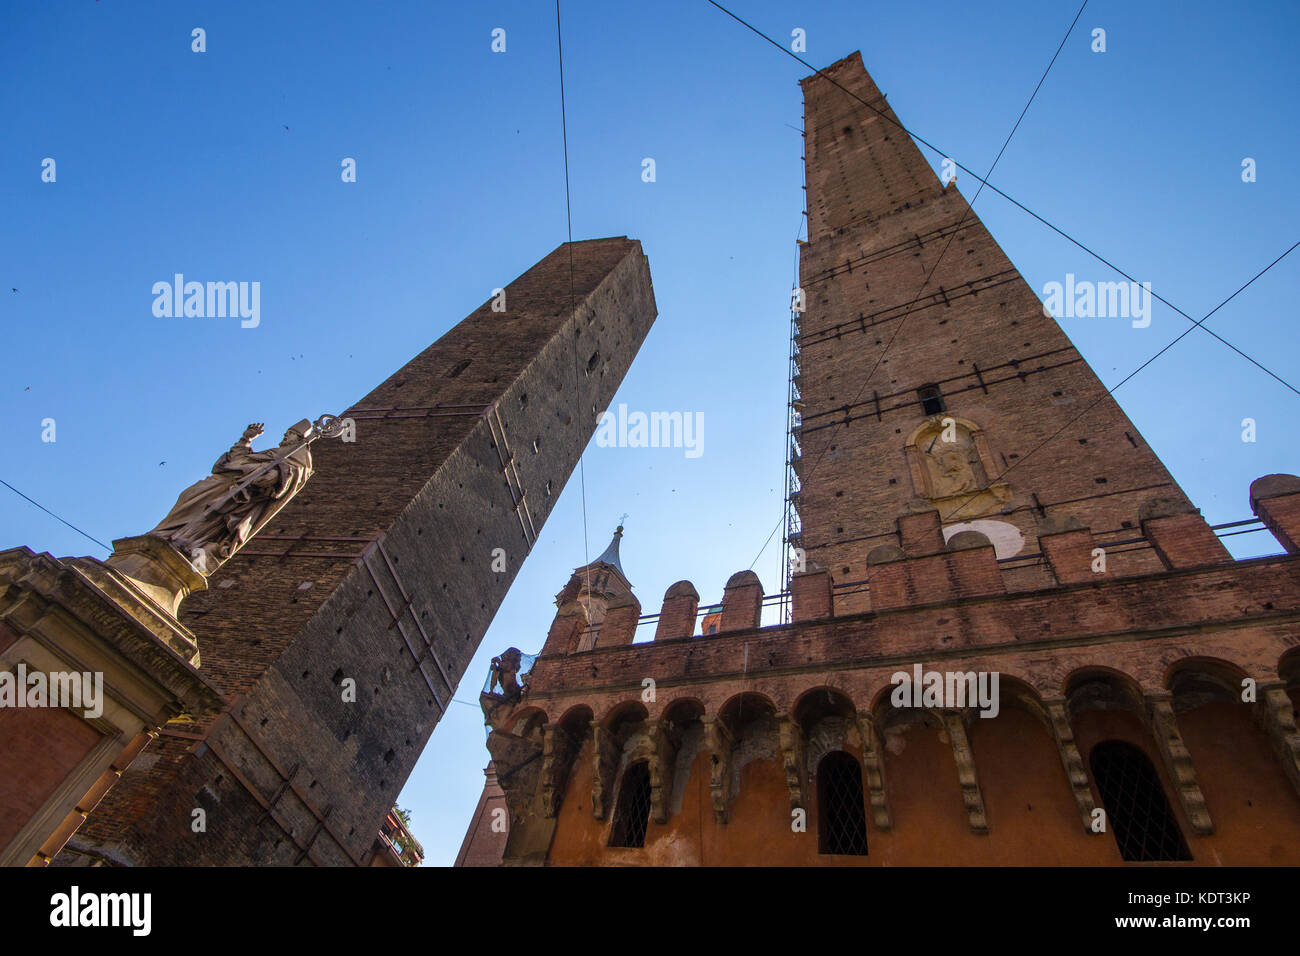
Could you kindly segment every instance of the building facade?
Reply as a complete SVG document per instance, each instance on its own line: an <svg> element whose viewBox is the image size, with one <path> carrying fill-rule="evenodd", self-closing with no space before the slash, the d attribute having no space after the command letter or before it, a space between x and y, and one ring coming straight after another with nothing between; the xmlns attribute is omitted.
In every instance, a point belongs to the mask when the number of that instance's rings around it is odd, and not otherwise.
<svg viewBox="0 0 1300 956"><path fill-rule="evenodd" d="M1300 477L1268 475L1241 493L1286 553L1236 562L952 184L941 184L854 54L804 81L808 240L801 247L794 354L790 623L762 627L763 586L751 570L733 575L700 631L700 593L686 580L667 589L650 642L633 643L641 610L614 551L576 572L557 598L557 613L520 700L484 699L493 767L510 816L506 839L470 825L462 861L566 865L703 865L1116 864L1120 863L1300 864Z"/></svg>

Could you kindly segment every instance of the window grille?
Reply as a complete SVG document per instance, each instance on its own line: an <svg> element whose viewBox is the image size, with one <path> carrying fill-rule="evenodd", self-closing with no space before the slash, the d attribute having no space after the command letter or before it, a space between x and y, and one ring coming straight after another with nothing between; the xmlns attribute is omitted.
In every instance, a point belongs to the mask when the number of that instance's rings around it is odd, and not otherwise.
<svg viewBox="0 0 1300 956"><path fill-rule="evenodd" d="M1122 857L1125 861L1186 861L1192 858L1155 769L1145 754L1131 744L1112 740L1097 744L1090 754L1090 765L1107 817L1107 824L1114 836Z"/></svg>
<svg viewBox="0 0 1300 956"><path fill-rule="evenodd" d="M851 755L842 751L834 751L824 756L818 767L816 783L819 802L819 853L824 854L851 855L867 855L868 851L861 771L857 760Z"/></svg>
<svg viewBox="0 0 1300 956"><path fill-rule="evenodd" d="M626 768L619 793L609 846L643 848L649 819L651 798L651 789L648 765L645 761L639 761Z"/></svg>

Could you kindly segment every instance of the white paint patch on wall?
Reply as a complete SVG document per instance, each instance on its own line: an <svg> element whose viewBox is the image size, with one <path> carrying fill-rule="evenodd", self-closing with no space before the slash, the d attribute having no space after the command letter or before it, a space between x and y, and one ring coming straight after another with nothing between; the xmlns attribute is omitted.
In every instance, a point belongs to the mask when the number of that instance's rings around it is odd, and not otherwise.
<svg viewBox="0 0 1300 956"><path fill-rule="evenodd" d="M1010 558L1024 549L1024 536L1016 526L1008 522L988 519L979 519L950 525L942 528L945 544L956 534L965 531L974 531L985 535L994 546L996 559Z"/></svg>

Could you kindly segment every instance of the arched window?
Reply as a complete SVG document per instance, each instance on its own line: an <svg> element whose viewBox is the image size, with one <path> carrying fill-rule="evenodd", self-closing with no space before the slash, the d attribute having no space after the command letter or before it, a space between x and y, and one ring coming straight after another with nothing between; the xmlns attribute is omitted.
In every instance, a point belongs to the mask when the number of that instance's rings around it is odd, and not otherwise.
<svg viewBox="0 0 1300 956"><path fill-rule="evenodd" d="M1090 767L1105 809L1108 828L1113 834L1123 859L1127 861L1184 861L1192 858L1155 769L1145 754L1136 747L1123 741L1113 740L1096 744L1090 755Z"/></svg>
<svg viewBox="0 0 1300 956"><path fill-rule="evenodd" d="M637 761L626 768L620 789L609 843L610 847L643 847L650 813L651 791L648 763L644 761Z"/></svg>
<svg viewBox="0 0 1300 956"><path fill-rule="evenodd" d="M842 751L832 751L824 756L818 766L816 779L819 815L819 853L824 854L853 855L867 855L868 851L861 771L857 760L851 755Z"/></svg>

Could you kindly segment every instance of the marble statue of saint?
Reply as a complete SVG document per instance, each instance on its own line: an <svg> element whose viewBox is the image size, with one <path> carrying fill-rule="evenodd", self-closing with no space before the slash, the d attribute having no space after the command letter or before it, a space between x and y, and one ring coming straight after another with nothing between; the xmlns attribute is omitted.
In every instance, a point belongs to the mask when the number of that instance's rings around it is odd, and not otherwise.
<svg viewBox="0 0 1300 956"><path fill-rule="evenodd" d="M313 472L309 440L313 425L304 419L287 430L278 448L260 452L253 451L250 443L264 432L262 423L250 424L238 441L214 463L212 474L183 491L171 511L149 534L166 540L202 574L209 574L230 557L302 488Z"/></svg>

